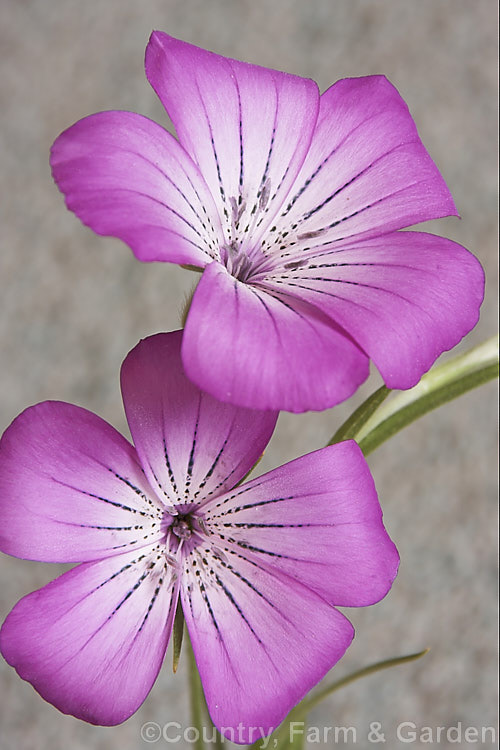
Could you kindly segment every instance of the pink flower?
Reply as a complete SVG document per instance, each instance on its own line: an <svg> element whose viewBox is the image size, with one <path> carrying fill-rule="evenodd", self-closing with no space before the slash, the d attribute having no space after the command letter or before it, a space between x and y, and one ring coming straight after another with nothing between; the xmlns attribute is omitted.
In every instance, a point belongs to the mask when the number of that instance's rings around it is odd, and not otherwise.
<svg viewBox="0 0 500 750"><path fill-rule="evenodd" d="M182 355L188 378L218 399L257 409L321 410L348 398L367 377L369 357L375 362L389 388L411 388L442 352L453 347L476 324L483 293L483 272L477 260L453 241L426 233L397 231L416 223L457 213L449 190L421 142L408 109L398 92L382 75L341 80L320 96L314 81L227 59L174 39L161 32L153 32L146 51L146 74L176 127L178 141L151 120L129 112L102 112L80 121L57 138L52 151L53 175L69 207L97 233L122 238L140 260L187 264L204 269L187 319Z"/></svg>
<svg viewBox="0 0 500 750"><path fill-rule="evenodd" d="M385 596L397 572L398 555L382 524L382 515L369 469L357 445L351 441L316 451L245 484L238 484L262 453L274 429L276 414L220 404L185 377L180 359L181 333L157 334L141 342L124 360L121 377L125 409L135 448L100 417L74 405L49 401L25 410L6 431L0 444L0 549L9 554L34 560L81 563L48 585L22 599L7 617L0 634L0 648L7 661L46 699L62 711L92 723L110 725L124 721L142 704L157 677L172 630L174 614L180 599L213 722L238 742L252 741L252 727L271 731L308 691L342 656L353 636L352 624L332 605L365 606Z"/></svg>

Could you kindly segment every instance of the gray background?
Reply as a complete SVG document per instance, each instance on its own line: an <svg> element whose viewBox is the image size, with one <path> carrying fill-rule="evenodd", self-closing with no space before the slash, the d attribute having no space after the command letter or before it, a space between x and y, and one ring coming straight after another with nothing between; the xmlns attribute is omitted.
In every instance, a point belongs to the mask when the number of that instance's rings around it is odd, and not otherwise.
<svg viewBox="0 0 500 750"><path fill-rule="evenodd" d="M165 115L143 75L143 52L153 27L223 54L314 78L323 90L340 77L385 72L407 100L423 139L450 186L463 219L434 222L430 229L463 243L478 256L488 273L488 289L480 323L464 344L474 344L495 332L496 216L496 2L490 0L188 0L1 0L0 151L1 168L0 265L0 424L3 429L26 406L49 397L74 402L93 410L126 431L118 387L119 366L125 354L142 336L178 326L181 303L195 277L170 265L141 265L119 241L97 237L66 210L49 174L48 149L59 132L81 117L102 109L131 109L166 123ZM335 695L310 717L316 726L355 726L358 746L367 747L370 722L380 722L389 747L407 746L395 740L395 726L406 720L420 726L482 726L496 723L496 386L491 384L421 420L370 457L388 528L402 555L401 571L390 595L375 607L350 612L358 635L344 660L333 670L336 678L377 659L432 647L423 661L368 678ZM189 723L183 669L173 678L169 657L145 705L123 725L115 729L96 728L62 715L46 703L3 662L0 666L0 748L7 750L143 749L140 730L145 721ZM262 465L264 470L323 445L356 403L380 382L376 374L352 402L322 414L283 415ZM4 617L21 596L53 578L57 567L1 557L0 617ZM411 747L429 747L417 741Z"/></svg>

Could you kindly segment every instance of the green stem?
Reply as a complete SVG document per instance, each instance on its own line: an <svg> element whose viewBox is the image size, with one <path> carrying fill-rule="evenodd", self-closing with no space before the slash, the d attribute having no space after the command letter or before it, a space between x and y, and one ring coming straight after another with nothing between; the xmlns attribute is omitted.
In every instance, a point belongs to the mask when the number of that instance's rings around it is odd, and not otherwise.
<svg viewBox="0 0 500 750"><path fill-rule="evenodd" d="M355 437L361 428L384 401L391 391L386 386L382 386L368 397L353 413L342 425L336 432L327 445L332 445L339 442L350 439Z"/></svg>
<svg viewBox="0 0 500 750"><path fill-rule="evenodd" d="M198 740L194 745L195 750L205 750L203 727L208 726L212 727L212 732L206 735L211 738L208 740L211 750L223 750L224 746L224 741L221 735L214 725L209 714L203 689L189 636L186 631L184 639L185 643L185 650L188 655L189 685L191 716L192 726L198 730L199 736Z"/></svg>
<svg viewBox="0 0 500 750"><path fill-rule="evenodd" d="M428 653L428 648L419 652L408 655L383 660L365 667L350 674L327 686L310 698L306 699L300 704L302 717L307 714L327 697L334 692L362 678L383 670L417 660Z"/></svg>
<svg viewBox="0 0 500 750"><path fill-rule="evenodd" d="M294 708L287 718L271 736L273 741L269 742L268 747L277 750L283 750L295 747L290 737L290 722L304 722L309 712L331 694L357 680L383 670L416 660L428 653L429 648L419 652L378 662L356 671L325 687L310 698L306 698ZM258 741L251 746L250 750L256 750L261 747L262 742Z"/></svg>
<svg viewBox="0 0 500 750"><path fill-rule="evenodd" d="M430 411L474 388L479 386L498 376L499 369L498 358L498 335L463 354L435 367L421 378L420 382L410 390L394 392L386 402L382 403L389 392L383 387L372 394L336 432L329 445L342 439L351 438L356 439L366 456L384 442L409 424Z"/></svg>
<svg viewBox="0 0 500 750"><path fill-rule="evenodd" d="M206 704L203 690L191 643L189 637L186 636L185 651L188 655L188 673L190 700L191 720L192 726L198 730L198 738L193 744L194 750L205 750L203 738L203 728L205 724Z"/></svg>

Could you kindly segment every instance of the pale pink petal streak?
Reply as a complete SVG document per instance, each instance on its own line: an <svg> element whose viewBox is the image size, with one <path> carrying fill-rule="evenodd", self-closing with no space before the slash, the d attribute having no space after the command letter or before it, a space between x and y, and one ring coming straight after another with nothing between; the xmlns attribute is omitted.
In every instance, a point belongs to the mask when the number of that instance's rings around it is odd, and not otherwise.
<svg viewBox="0 0 500 750"><path fill-rule="evenodd" d="M93 563L85 563L64 574L43 588L23 598L14 608L6 620L0 633L0 649L7 662L47 700L61 710L93 724L114 725L124 721L139 708L151 689L161 666L172 628L178 590L173 571L167 564L160 548L156 546Z"/></svg>
<svg viewBox="0 0 500 750"><path fill-rule="evenodd" d="M182 331L155 335L143 341L127 356L122 368L122 390L127 417L137 450L149 480L159 495L167 505L191 503L233 487L249 470L262 454L273 432L277 417L277 412L257 411L218 402L211 396L200 391L185 375L180 355Z"/></svg>

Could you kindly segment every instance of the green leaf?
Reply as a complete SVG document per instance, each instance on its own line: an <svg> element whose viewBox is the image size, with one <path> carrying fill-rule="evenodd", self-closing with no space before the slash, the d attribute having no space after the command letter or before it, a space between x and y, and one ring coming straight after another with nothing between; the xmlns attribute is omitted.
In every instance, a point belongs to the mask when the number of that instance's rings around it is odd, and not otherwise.
<svg viewBox="0 0 500 750"><path fill-rule="evenodd" d="M179 662L182 646L184 630L184 617L182 607L179 602L178 602L174 619L173 632L173 672L176 674Z"/></svg>

